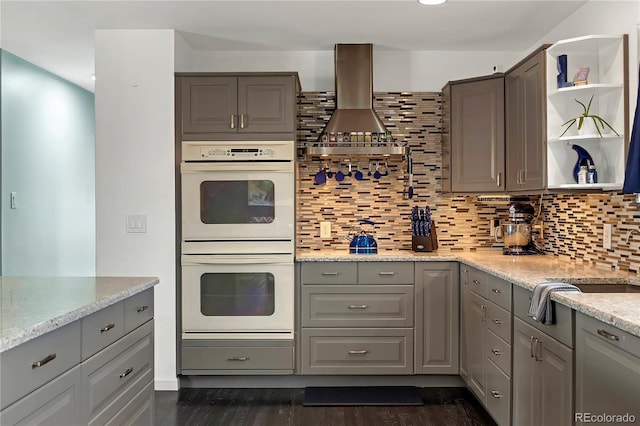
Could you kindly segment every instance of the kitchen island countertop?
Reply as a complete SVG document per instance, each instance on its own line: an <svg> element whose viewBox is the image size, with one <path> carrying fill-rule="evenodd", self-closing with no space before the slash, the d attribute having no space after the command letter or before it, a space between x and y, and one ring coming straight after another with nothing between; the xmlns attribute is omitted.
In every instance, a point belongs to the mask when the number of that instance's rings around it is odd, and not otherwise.
<svg viewBox="0 0 640 426"><path fill-rule="evenodd" d="M47 333L152 287L159 282L158 278L152 277L0 277L0 353Z"/></svg>
<svg viewBox="0 0 640 426"><path fill-rule="evenodd" d="M373 255L353 255L342 252L328 251L300 252L296 255L296 262L359 261L411 261L415 262L446 261L457 261L482 270L519 286L532 290L541 282L586 279L600 279L610 283L628 283L640 286L640 276L634 273L624 272L563 259L549 255L513 256L503 255L501 250L487 250L473 251L447 251L443 250L424 253L417 253L409 251L388 251ZM552 294L552 300L626 331L640 337L640 293L560 293Z"/></svg>

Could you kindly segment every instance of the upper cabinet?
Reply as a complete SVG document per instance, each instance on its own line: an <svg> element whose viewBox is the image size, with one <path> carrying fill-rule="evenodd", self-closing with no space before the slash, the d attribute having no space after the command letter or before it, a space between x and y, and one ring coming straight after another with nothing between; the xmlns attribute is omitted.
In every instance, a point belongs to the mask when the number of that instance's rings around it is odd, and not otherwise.
<svg viewBox="0 0 640 426"><path fill-rule="evenodd" d="M443 89L443 112L442 137L443 159L443 192L501 192L505 190L504 173L504 155L505 151L504 126L504 74L494 74L494 75L472 79L448 82Z"/></svg>
<svg viewBox="0 0 640 426"><path fill-rule="evenodd" d="M616 190L621 188L624 180L625 158L627 149L629 124L628 103L628 36L604 36L592 35L560 41L551 46L547 51L546 77L547 87L546 95L547 113L547 188L552 189L593 189ZM575 177L574 167L581 156L577 155L579 148L586 150L596 167L598 179L597 183L578 184ZM590 115L598 115L613 127L618 134L605 126L598 131L592 124L592 119L585 118L580 132L577 128L578 121L563 135L567 127L566 122L582 115L584 110L580 103L589 108ZM556 78L566 57L566 80L571 81L579 69L588 70L587 78L581 77L582 83L565 87ZM572 147L577 144L578 149Z"/></svg>
<svg viewBox="0 0 640 426"><path fill-rule="evenodd" d="M505 79L506 117L506 190L511 192L518 191L544 190L546 177L546 135L545 131L546 117L545 76L545 46L543 46L507 72Z"/></svg>
<svg viewBox="0 0 640 426"><path fill-rule="evenodd" d="M230 75L226 74L202 73L204 74L178 74L176 87L179 88L177 104L182 108L179 114L182 138L191 140L248 137L258 134L295 134L297 125L297 94L299 90L299 81L296 73L255 74Z"/></svg>

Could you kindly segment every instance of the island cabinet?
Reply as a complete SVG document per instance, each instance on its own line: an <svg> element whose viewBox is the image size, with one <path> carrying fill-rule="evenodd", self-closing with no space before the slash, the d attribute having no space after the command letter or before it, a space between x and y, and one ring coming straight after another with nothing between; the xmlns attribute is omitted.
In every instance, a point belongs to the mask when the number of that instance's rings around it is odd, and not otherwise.
<svg viewBox="0 0 640 426"><path fill-rule="evenodd" d="M509 425L511 417L511 299L512 287L510 283L480 270L463 264L460 273L462 283L461 288L461 346L460 369L463 380L499 425Z"/></svg>
<svg viewBox="0 0 640 426"><path fill-rule="evenodd" d="M513 376L513 424L522 425L572 425L574 421L573 384L573 312L570 308L553 302L555 323L545 326L529 317L528 313L532 292L514 285Z"/></svg>
<svg viewBox="0 0 640 426"><path fill-rule="evenodd" d="M505 188L504 174L505 160L505 125L504 74L499 73L489 76L448 82L443 89L443 117L442 130L443 169L442 192L502 192Z"/></svg>
<svg viewBox="0 0 640 426"><path fill-rule="evenodd" d="M576 331L575 366L576 378L575 382L576 396L575 406L576 423L594 421L610 424L630 423L633 415L636 423L640 417L640 338L577 311L576 316ZM593 420L595 416L606 415L613 417L600 420ZM587 419L591 414L591 420Z"/></svg>
<svg viewBox="0 0 640 426"><path fill-rule="evenodd" d="M546 52L546 45L534 52L506 73L505 79L506 145L506 169L505 182L507 191L536 190L544 189L546 181L546 92L545 88L546 72L545 64Z"/></svg>
<svg viewBox="0 0 640 426"><path fill-rule="evenodd" d="M27 424L32 425L153 424L154 387L153 380L153 290L149 289L2 353L0 366L2 377L0 424L4 425Z"/></svg>
<svg viewBox="0 0 640 426"><path fill-rule="evenodd" d="M459 374L459 275L457 262L416 262L415 267L415 361L414 373L419 374Z"/></svg>
<svg viewBox="0 0 640 426"><path fill-rule="evenodd" d="M414 262L311 262L301 264L301 374L359 374L376 375L413 373L414 279Z"/></svg>
<svg viewBox="0 0 640 426"><path fill-rule="evenodd" d="M296 73L280 73L266 74L248 73L240 75L210 73L176 74L177 99L179 108L179 123L183 140L194 140L228 138L234 134L239 134L246 138L259 133L263 138L265 134L295 134L297 126L297 94L299 90L299 81Z"/></svg>

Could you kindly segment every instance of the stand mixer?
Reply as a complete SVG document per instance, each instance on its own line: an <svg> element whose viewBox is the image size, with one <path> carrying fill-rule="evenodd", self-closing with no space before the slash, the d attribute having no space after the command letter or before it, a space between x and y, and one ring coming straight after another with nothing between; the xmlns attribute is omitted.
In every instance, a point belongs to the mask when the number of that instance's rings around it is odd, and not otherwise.
<svg viewBox="0 0 640 426"><path fill-rule="evenodd" d="M526 255L543 253L533 242L532 237L532 224L534 216L534 208L530 204L520 203L514 203L509 206L509 217L507 221L497 227L495 231L496 241L501 237L505 246L502 254L509 255Z"/></svg>

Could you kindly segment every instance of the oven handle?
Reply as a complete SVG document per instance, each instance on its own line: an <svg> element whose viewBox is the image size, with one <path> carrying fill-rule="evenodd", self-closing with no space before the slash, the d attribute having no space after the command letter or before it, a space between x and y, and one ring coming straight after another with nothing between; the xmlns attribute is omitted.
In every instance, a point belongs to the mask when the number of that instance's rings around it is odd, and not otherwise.
<svg viewBox="0 0 640 426"><path fill-rule="evenodd" d="M286 264L291 263L291 255L182 255L181 260L182 266L199 265L224 264Z"/></svg>
<svg viewBox="0 0 640 426"><path fill-rule="evenodd" d="M239 161L233 162L181 162L180 167L181 173L201 173L227 171L266 171L278 173L291 173L295 170L293 161L260 162L252 161L245 162Z"/></svg>

